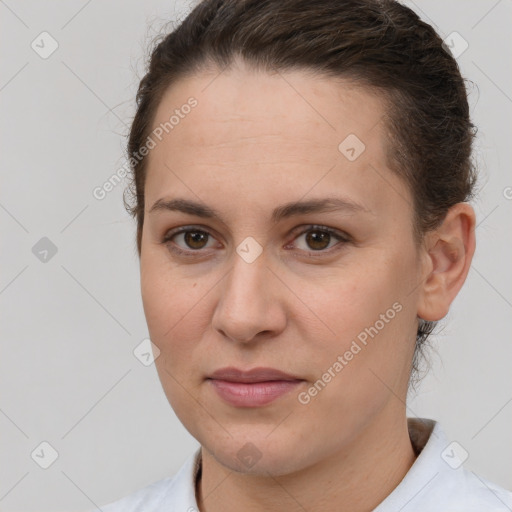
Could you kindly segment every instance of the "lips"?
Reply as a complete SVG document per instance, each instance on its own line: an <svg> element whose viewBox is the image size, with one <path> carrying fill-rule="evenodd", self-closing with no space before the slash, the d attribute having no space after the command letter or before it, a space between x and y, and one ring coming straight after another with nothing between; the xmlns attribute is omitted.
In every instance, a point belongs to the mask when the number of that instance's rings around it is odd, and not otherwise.
<svg viewBox="0 0 512 512"><path fill-rule="evenodd" d="M217 394L224 402L236 407L260 407L268 404L297 388L304 380L297 377L272 368L256 368L246 371L231 367L216 370L207 380Z"/></svg>
<svg viewBox="0 0 512 512"><path fill-rule="evenodd" d="M288 374L276 369L270 368L260 367L245 371L232 367L227 367L215 371L209 378L217 380L221 380L230 382L249 383L276 381L294 381L303 380L298 377Z"/></svg>

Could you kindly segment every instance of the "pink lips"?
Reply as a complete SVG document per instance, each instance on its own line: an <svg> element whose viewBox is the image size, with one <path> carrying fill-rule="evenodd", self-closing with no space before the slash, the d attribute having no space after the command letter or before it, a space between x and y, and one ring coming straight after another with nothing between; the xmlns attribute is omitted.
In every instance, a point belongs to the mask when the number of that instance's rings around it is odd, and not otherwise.
<svg viewBox="0 0 512 512"><path fill-rule="evenodd" d="M248 371L243 371L233 367L227 367L214 372L208 379L220 397L231 405L242 407L256 407L268 404L297 387L303 380L275 369L269 368L255 368Z"/></svg>

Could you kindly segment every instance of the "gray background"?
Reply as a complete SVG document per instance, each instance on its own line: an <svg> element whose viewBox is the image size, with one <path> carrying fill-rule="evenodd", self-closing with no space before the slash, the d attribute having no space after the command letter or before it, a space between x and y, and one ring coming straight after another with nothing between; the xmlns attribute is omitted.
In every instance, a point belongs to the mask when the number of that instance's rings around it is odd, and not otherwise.
<svg viewBox="0 0 512 512"><path fill-rule="evenodd" d="M0 0L1 37L1 163L0 218L2 239L0 289L1 358L0 434L1 438L0 511L80 511L108 502L175 472L198 445L179 422L164 397L154 366L143 366L132 351L147 335L140 296L138 261L134 247L134 224L122 207L122 183L99 202L91 193L124 164L122 149L148 44L165 22L183 16L189 6L169 1L27 1ZM470 454L465 466L485 478L512 489L512 383L510 378L512 285L510 232L512 227L511 124L511 0L473 1L419 0L407 3L437 27L444 38L456 30L470 45L458 59L464 75L476 84L470 95L473 117L480 130L476 152L481 171L481 192L474 204L478 216L477 253L465 287L456 300L441 332L434 340L433 368L417 395L410 398L408 416L433 417L442 423L450 439L459 442ZM45 440L58 451L58 459L47 469L42 469L30 455ZM30 45L46 30L60 46L45 60ZM45 236L58 248L44 263L31 250ZM42 463L51 455L43 449L35 459ZM52 47L46 38L45 51Z"/></svg>

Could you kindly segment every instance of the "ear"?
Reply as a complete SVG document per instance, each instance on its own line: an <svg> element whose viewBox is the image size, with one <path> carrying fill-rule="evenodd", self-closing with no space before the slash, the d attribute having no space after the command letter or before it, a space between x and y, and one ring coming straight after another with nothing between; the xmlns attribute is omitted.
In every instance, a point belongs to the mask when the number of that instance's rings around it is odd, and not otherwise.
<svg viewBox="0 0 512 512"><path fill-rule="evenodd" d="M472 207L467 203L458 203L449 209L441 226L430 232L425 236L423 281L418 302L418 317L428 321L436 321L442 319L448 312L450 306L466 279L474 253L476 244L475 233L475 213Z"/></svg>

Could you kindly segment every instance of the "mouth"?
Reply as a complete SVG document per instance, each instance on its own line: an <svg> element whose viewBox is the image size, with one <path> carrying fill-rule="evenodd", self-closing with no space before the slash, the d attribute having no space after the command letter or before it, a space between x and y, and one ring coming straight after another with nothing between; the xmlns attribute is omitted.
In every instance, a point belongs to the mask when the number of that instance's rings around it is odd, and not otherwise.
<svg viewBox="0 0 512 512"><path fill-rule="evenodd" d="M207 380L211 385L222 400L233 406L240 407L258 407L266 405L270 403L293 390L304 381L296 376L288 374L276 369L270 368L256 368L246 371L231 367L216 370Z"/></svg>

